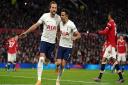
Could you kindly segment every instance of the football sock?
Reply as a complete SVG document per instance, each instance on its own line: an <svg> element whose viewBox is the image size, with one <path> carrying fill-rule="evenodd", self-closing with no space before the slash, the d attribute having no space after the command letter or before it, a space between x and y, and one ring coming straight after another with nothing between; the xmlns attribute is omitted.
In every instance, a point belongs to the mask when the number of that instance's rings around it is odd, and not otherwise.
<svg viewBox="0 0 128 85"><path fill-rule="evenodd" d="M7 70L9 70L11 66L11 63L9 61L7 64Z"/></svg>
<svg viewBox="0 0 128 85"><path fill-rule="evenodd" d="M119 65L120 64L116 64L115 67L117 71L119 76L119 79L123 79L122 73L120 72L118 72L120 70Z"/></svg>
<svg viewBox="0 0 128 85"><path fill-rule="evenodd" d="M100 80L102 77L103 73L100 73L98 77Z"/></svg>
<svg viewBox="0 0 128 85"><path fill-rule="evenodd" d="M44 57L40 57L39 60L37 69L38 79L39 80L41 80L42 73L44 60L45 60Z"/></svg>
<svg viewBox="0 0 128 85"><path fill-rule="evenodd" d="M60 65L60 69L58 75L57 80L60 80L62 75L63 70L62 65Z"/></svg>
<svg viewBox="0 0 128 85"><path fill-rule="evenodd" d="M119 75L119 79L123 79L122 73L120 72L117 74Z"/></svg>
<svg viewBox="0 0 128 85"><path fill-rule="evenodd" d="M115 67L115 68L118 72L120 70L119 65L120 64L116 64Z"/></svg>
<svg viewBox="0 0 128 85"><path fill-rule="evenodd" d="M102 73L101 71L98 77L100 80L102 78L103 72L105 68L105 64L101 64L101 69Z"/></svg>
<svg viewBox="0 0 128 85"><path fill-rule="evenodd" d="M13 67L13 71L15 68L16 64L14 62Z"/></svg>
<svg viewBox="0 0 128 85"><path fill-rule="evenodd" d="M124 65L122 65L122 72L124 72Z"/></svg>

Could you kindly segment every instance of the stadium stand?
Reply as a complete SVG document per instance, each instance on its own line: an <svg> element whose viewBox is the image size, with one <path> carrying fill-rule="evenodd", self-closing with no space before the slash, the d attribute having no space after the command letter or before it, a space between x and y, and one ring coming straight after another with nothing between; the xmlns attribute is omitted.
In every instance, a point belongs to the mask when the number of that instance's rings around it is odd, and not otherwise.
<svg viewBox="0 0 128 85"><path fill-rule="evenodd" d="M122 3L116 1L117 4L112 4L115 3L115 0L103 0L99 2L99 0L79 0L83 2L84 3L82 3L77 0L74 1L76 2L72 2L72 0L56 0L59 5L58 10L60 11L62 7L68 8L71 12L71 18L75 23L78 29L81 33L82 38L77 42L75 43L74 48L72 60L71 59L70 63L79 64L84 64L89 63L98 64L100 60L101 51L102 47L101 47L104 41L104 37L98 36L100 35L95 34L95 31L104 27L107 19L106 19L108 11L110 11L107 9L110 9L116 13L114 14L117 14L115 18L117 25L117 32L125 34L128 33L128 16L127 18L128 13L127 8L128 10L128 5L121 5L127 3L128 3L128 1L126 0L122 1ZM51 0L30 0L32 1L26 0L17 0L16 2L12 2L7 0L2 0L1 2L0 9L1 7L0 14L0 35L1 33L0 40L0 62L6 62L4 58L5 55L6 57L6 49L4 45L6 40L10 35L14 34L18 34L22 32L27 28L37 21L43 13L49 11L46 8ZM19 63L36 63L37 61L36 57L34 57L38 55L37 51L39 45L41 26L40 29L35 32L34 35L31 33L23 40L19 40L19 47L17 57L18 55L17 59ZM85 33L88 31L90 33ZM109 5L107 4L112 3Z"/></svg>

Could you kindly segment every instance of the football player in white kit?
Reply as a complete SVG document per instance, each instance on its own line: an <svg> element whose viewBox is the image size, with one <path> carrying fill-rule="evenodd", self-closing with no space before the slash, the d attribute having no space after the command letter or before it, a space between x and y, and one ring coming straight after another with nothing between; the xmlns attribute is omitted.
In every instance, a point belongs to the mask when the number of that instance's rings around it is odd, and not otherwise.
<svg viewBox="0 0 128 85"><path fill-rule="evenodd" d="M51 56L52 51L54 50L55 44L56 35L58 28L58 24L59 26L60 20L61 20L59 15L56 14L57 10L57 3L53 1L51 1L49 6L50 12L48 13L44 13L39 20L26 31L20 35L22 37L26 35L27 33L31 32L36 29L42 24L43 24L43 32L41 38L40 48L39 49L40 53L40 57L38 63L37 69L38 79L36 83L36 85L41 85L41 79L43 67L42 68L44 61L45 63L45 58L48 57L50 58Z"/></svg>
<svg viewBox="0 0 128 85"><path fill-rule="evenodd" d="M70 20L69 20L68 16L69 18L69 11L65 9L62 9L61 11L61 15L60 30L60 38L58 51L57 56L57 61L56 63L58 68L60 66L58 73L58 76L56 81L56 85L60 85L60 79L65 65L68 60L70 60L70 56L72 51L73 41L75 41L75 40L80 38L81 37L80 34L77 29L74 23Z"/></svg>

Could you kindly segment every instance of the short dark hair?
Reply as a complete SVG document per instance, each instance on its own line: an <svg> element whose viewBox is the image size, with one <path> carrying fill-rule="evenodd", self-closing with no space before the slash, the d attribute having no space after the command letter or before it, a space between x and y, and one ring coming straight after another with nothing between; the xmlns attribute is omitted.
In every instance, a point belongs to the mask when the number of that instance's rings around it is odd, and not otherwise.
<svg viewBox="0 0 128 85"><path fill-rule="evenodd" d="M70 15L69 10L63 8L61 11L61 12L65 12L67 16L68 15L69 16Z"/></svg>
<svg viewBox="0 0 128 85"><path fill-rule="evenodd" d="M114 19L115 15L113 11L110 11L108 14L108 15L112 16L110 17Z"/></svg>
<svg viewBox="0 0 128 85"><path fill-rule="evenodd" d="M51 1L49 5L49 9L50 8L52 4L57 4L55 1Z"/></svg>

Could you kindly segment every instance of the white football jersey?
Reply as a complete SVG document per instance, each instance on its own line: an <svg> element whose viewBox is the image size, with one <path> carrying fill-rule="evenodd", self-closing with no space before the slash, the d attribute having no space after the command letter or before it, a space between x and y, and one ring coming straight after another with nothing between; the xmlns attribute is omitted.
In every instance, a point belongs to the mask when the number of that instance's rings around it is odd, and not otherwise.
<svg viewBox="0 0 128 85"><path fill-rule="evenodd" d="M72 37L73 37L73 33L78 31L77 30L77 29L74 23L70 20L68 20L68 22L64 24L63 24L62 20L60 23L60 27L61 35L60 39L59 46L70 48L72 48L73 44Z"/></svg>
<svg viewBox="0 0 128 85"><path fill-rule="evenodd" d="M57 30L57 28L61 20L59 15L55 14L55 17L51 17L50 14L51 13L44 13L38 21L37 23L42 24L43 22L43 33L42 31L41 41L50 42L48 43L53 43L54 45L55 42Z"/></svg>

